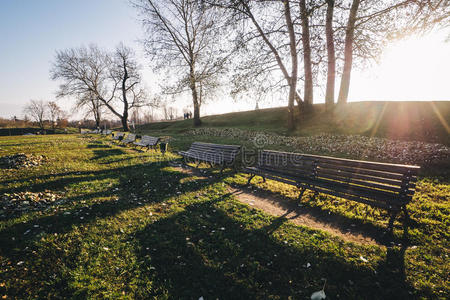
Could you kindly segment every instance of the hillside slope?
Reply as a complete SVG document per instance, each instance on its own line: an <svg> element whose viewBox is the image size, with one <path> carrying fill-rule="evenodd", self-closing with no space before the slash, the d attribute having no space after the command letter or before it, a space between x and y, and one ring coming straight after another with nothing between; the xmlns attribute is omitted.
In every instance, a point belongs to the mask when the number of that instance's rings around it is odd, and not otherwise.
<svg viewBox="0 0 450 300"><path fill-rule="evenodd" d="M315 104L312 113L298 120L296 131L289 133L286 129L286 122L287 108L284 107L223 114L203 117L203 127L218 127L237 128L269 132L278 134L302 136L314 135L323 133L344 134L356 134L407 140L415 140L431 142L437 142L450 145L449 129L450 117L450 101L408 102L396 102L370 101L366 102L352 102L343 107L337 107L330 111L326 111L323 104ZM162 122L140 125L136 131L143 133L155 131L168 134L182 132L193 128L193 120L180 120L182 121Z"/></svg>

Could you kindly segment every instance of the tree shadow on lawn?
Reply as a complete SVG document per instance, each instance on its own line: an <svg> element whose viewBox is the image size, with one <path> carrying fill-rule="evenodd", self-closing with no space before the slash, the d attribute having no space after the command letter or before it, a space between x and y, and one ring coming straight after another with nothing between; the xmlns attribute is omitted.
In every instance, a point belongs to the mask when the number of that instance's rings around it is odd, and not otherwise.
<svg viewBox="0 0 450 300"><path fill-rule="evenodd" d="M0 231L0 262L4 263L9 260L9 271L0 276L2 282L12 278L18 278L8 289L8 296L23 296L30 292L34 297L40 289L49 294L41 294L45 297L54 293L70 295L70 288L67 284L67 268L76 268L72 265L80 250L75 247L68 249L61 249L57 243L51 244L43 251L41 238L53 236L57 238L63 238L65 233L72 231L76 227L94 222L100 218L104 219L118 214L123 211L130 210L151 203L158 203L166 200L176 195L175 187L184 192L192 192L206 187L220 180L219 178L200 180L193 182L180 182L189 175L180 173L170 172L162 169L168 164L153 163L140 166L134 166L102 171L96 174L103 178L120 178L120 190L116 191L117 186L113 186L105 191L83 194L67 199L76 205L77 201L84 200L88 202L80 206L72 207L64 211L60 210L52 215L48 215L12 225ZM138 200L130 199L131 192L144 198ZM113 195L119 195L119 200L103 199ZM101 202L92 203L88 201L102 196ZM25 288L23 284L28 281L34 282ZM82 177L82 180L99 179L90 177ZM153 182L149 187L145 187L144 182Z"/></svg>
<svg viewBox="0 0 450 300"><path fill-rule="evenodd" d="M206 299L255 299L280 298L308 299L312 293L321 289L326 277L327 282L325 290L327 298L358 299L395 299L411 298L409 292L414 289L405 282L404 269L404 252L387 251L386 260L376 265L376 273L369 267L350 263L340 256L341 250L331 251L323 250L314 243L312 231L299 227L294 229L301 240L298 244L286 244L272 236L286 221L284 217L277 218L259 229L245 229L246 225L232 218L224 211L213 204L219 201L224 201L225 197L203 203L190 205L182 212L149 225L143 230L135 234L140 245L139 260L143 260L141 267L141 282L153 282L153 290L166 292L170 298L181 299L196 299L202 296ZM158 294L140 294L136 297L158 297ZM340 243L336 247L347 247Z"/></svg>
<svg viewBox="0 0 450 300"><path fill-rule="evenodd" d="M36 184L30 184L15 188L8 188L0 189L0 193L10 192L15 193L27 191L36 192L41 192L47 190L58 190L62 189L68 185L93 180L103 180L109 178L118 178L120 174L125 174L125 176L130 176L128 173L136 172L140 174L144 172L151 172L152 170L159 170L159 167L165 167L167 163L163 161L159 162L140 164L136 165L92 171L75 171L60 173L35 176L16 180L2 181L0 184L6 184L14 182L19 183L27 183L37 179L44 180L51 178L56 178L56 179ZM144 180L146 177L139 176L139 180ZM159 166L156 169L155 166Z"/></svg>
<svg viewBox="0 0 450 300"><path fill-rule="evenodd" d="M104 142L99 141L97 142L92 142L88 144L86 148L91 149L97 149L106 148L110 149L113 147L110 145L102 143Z"/></svg>
<svg viewBox="0 0 450 300"><path fill-rule="evenodd" d="M99 162L100 165L106 165L122 162L132 160L136 158L134 157L125 157L127 158L122 158L114 160L110 160L103 162Z"/></svg>
<svg viewBox="0 0 450 300"><path fill-rule="evenodd" d="M93 152L95 156L90 159L93 160L97 160L105 158L111 156L116 156L121 155L127 153L121 149L111 148L113 149L101 150L93 150Z"/></svg>
<svg viewBox="0 0 450 300"><path fill-rule="evenodd" d="M6 233L22 233L36 225L43 224L35 231L39 231L43 227L55 227L50 233L64 233L74 225L85 223L96 217L106 217L114 215L123 210L126 210L151 203L159 203L177 195L177 190L182 191L186 193L202 189L221 180L221 178L217 177L196 180L195 182L180 182L190 175L177 172L170 172L164 169L168 164L153 163L142 166L139 165L105 170L96 172L95 177L89 176L70 178L66 178L49 183L33 185L27 188L34 191L42 191L49 186L54 187L61 187L68 183L87 182L90 180L119 179L119 184L111 186L104 190L96 192L88 193L66 198L65 204L72 204L77 205L79 201L83 200L87 203L64 210L58 210L58 204L50 206L47 208L57 210L56 214L42 217L13 225L0 232L0 239ZM99 203L89 203L90 200L98 198L106 198L113 196L118 196L117 200L105 200ZM74 216L85 214L86 211L90 214L82 219L74 218ZM137 200L130 199L130 195L135 195L141 198ZM20 217L20 214L12 216L15 218ZM150 187L144 184L150 182ZM22 240L29 240L26 237Z"/></svg>

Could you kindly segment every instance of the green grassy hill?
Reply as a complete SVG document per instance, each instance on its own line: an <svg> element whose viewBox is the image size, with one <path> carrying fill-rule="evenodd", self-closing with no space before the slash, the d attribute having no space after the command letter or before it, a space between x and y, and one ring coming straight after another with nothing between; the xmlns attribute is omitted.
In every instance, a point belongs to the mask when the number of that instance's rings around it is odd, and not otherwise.
<svg viewBox="0 0 450 300"><path fill-rule="evenodd" d="M316 104L311 114L298 119L297 128L294 132L287 132L286 127L286 107L275 108L207 116L202 118L203 123L202 127L218 127L237 128L275 133L277 134L305 136L323 133L344 134L357 134L398 139L436 142L450 144L449 132L450 114L450 101L410 102L393 102L369 101L367 102L356 102L350 103L344 107L337 107L330 111L326 111L323 104ZM137 131L144 133L154 131L171 134L185 131L193 128L193 120L183 120L179 121L152 123L139 126Z"/></svg>

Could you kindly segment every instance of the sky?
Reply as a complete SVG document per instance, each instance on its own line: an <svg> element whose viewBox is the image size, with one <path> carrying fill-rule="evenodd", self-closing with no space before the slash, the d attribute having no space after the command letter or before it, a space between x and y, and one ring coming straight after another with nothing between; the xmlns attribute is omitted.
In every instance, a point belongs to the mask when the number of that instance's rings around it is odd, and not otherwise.
<svg viewBox="0 0 450 300"><path fill-rule="evenodd" d="M137 13L128 0L0 0L0 117L23 116L23 107L31 99L55 100L58 83L50 79L49 71L57 50L95 43L105 49L112 49L120 42L135 49L143 66L143 79L149 87L154 86L155 78L139 42L144 35ZM443 42L450 32L438 32L422 37L414 37L391 44L384 52L380 63L361 70L353 70L350 89L349 101L381 100L450 100L450 42ZM253 101L235 103L230 99L223 99L219 102L207 104L202 107L202 114L209 114L252 109L256 106ZM73 100L63 99L57 102L61 107L70 112L73 118L81 115L73 110ZM285 105L285 99L269 101L259 104L259 108ZM315 102L323 102L323 94L316 88ZM188 98L172 105L182 108L189 104Z"/></svg>

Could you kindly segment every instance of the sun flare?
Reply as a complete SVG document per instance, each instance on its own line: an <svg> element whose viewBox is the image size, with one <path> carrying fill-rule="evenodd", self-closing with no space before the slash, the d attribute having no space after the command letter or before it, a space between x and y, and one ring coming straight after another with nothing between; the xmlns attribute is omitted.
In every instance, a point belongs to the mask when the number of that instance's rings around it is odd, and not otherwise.
<svg viewBox="0 0 450 300"><path fill-rule="evenodd" d="M406 100L447 100L450 96L449 72L450 68L450 43L444 43L445 38L445 34L432 33L425 36L417 36L404 40L394 42L387 46L380 60L381 63L370 70L361 70L355 73L353 85L354 88L352 98L353 101L367 100L391 100L395 101Z"/></svg>

